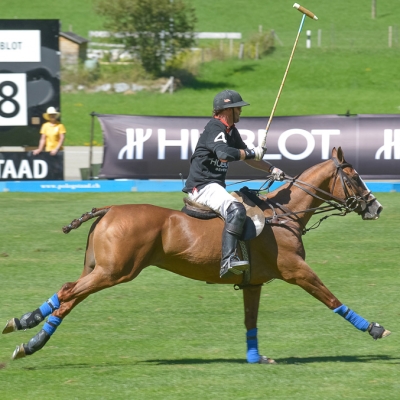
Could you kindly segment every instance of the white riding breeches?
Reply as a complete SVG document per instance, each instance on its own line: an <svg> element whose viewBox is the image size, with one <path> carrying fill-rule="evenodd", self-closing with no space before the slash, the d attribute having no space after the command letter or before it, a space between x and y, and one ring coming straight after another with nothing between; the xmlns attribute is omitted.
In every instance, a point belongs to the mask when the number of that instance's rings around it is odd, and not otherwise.
<svg viewBox="0 0 400 400"><path fill-rule="evenodd" d="M227 211L230 205L234 202L239 202L220 185L216 183L211 183L197 191L196 189L191 193L188 194L189 199L193 201L209 207L218 213L221 214L224 219L226 219Z"/></svg>

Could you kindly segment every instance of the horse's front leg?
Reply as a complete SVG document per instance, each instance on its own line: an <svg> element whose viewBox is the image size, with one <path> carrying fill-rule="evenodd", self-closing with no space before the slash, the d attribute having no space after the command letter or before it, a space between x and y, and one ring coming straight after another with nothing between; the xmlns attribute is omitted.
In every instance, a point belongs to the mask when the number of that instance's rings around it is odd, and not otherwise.
<svg viewBox="0 0 400 400"><path fill-rule="evenodd" d="M273 364L275 363L275 361L259 354L258 350L257 327L258 312L262 285L256 286L248 286L243 288L244 309L245 317L244 323L247 330L246 334L247 350L247 361L250 363Z"/></svg>
<svg viewBox="0 0 400 400"><path fill-rule="evenodd" d="M375 322L371 322L371 323L343 304L330 292L311 268L303 260L297 263L296 268L283 273L282 274L283 279L288 283L295 284L302 288L329 308L344 318L355 327L363 332L367 331L373 338L375 340L388 336L391 332L387 330L382 326Z"/></svg>

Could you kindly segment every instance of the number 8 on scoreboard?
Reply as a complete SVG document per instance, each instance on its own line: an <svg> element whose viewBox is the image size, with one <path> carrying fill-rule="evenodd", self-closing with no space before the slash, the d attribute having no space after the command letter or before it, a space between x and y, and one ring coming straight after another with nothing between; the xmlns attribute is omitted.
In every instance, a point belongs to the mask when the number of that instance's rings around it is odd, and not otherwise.
<svg viewBox="0 0 400 400"><path fill-rule="evenodd" d="M27 95L26 74L22 73L0 73L0 126L28 126L27 113Z"/></svg>

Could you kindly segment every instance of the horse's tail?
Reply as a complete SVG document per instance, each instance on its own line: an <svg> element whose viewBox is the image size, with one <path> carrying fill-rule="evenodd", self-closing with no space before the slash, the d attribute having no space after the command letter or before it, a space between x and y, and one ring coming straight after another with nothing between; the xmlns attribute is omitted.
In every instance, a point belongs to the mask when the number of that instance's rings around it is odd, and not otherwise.
<svg viewBox="0 0 400 400"><path fill-rule="evenodd" d="M94 208L89 212L87 212L80 217L79 219L75 219L68 225L63 227L62 229L65 234L69 233L72 229L76 229L79 228L82 223L96 217L102 217L109 211L112 206L105 206L107 207L98 208Z"/></svg>

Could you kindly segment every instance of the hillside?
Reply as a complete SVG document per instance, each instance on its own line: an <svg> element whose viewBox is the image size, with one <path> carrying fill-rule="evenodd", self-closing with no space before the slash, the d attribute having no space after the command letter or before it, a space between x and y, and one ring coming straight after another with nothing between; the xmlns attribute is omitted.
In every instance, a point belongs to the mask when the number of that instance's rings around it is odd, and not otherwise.
<svg viewBox="0 0 400 400"><path fill-rule="evenodd" d="M377 19L371 19L371 2L337 0L333 2L322 2L318 0L310 0L301 4L313 11L319 18L318 22L307 18L275 115L337 114L352 113L399 113L400 101L398 95L400 88L399 66L400 49L398 24L400 13L397 0L378 0ZM72 145L88 142L90 123L89 112L158 115L210 115L212 99L216 92L228 87L239 91L252 106L245 109L245 116L268 116L275 100L301 20L301 14L293 8L293 0L237 1L222 0L216 3L209 0L191 0L197 11L198 22L197 31L241 32L244 41L259 30L267 31L274 30L276 34L274 51L260 60L241 60L215 61L202 64L196 77L191 83L172 95L146 92L140 92L133 95L76 93L62 93L63 121L68 128L67 144ZM68 4L44 0L38 1L16 0L3 10L1 18L60 18L63 30L71 30L87 38L88 30L103 30L102 20L92 10L92 1L69 0ZM312 30L312 49L306 49L306 30ZM388 46L388 27L392 26L392 48ZM101 143L101 134L96 127L96 140Z"/></svg>

